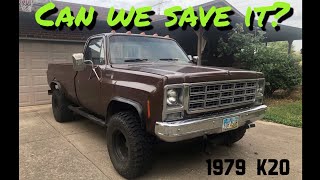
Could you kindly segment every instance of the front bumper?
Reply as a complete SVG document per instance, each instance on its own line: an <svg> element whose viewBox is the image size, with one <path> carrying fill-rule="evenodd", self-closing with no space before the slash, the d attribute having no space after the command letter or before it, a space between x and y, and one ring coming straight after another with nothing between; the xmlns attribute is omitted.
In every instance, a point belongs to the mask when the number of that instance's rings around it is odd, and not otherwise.
<svg viewBox="0 0 320 180"><path fill-rule="evenodd" d="M178 121L168 122L156 122L155 129L155 133L161 140L169 142L173 142L185 140L205 135L213 134L222 132L222 122L224 118L230 117L239 116L240 118L238 122L238 127L251 123L257 120L262 118L267 108L267 105L260 105L260 106L225 114L221 115L202 118L197 118Z"/></svg>

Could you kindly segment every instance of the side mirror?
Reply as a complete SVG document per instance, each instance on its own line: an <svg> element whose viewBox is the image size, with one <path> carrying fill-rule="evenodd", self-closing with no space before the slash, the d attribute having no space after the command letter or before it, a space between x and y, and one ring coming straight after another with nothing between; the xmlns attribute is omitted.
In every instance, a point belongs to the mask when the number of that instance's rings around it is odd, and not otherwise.
<svg viewBox="0 0 320 180"><path fill-rule="evenodd" d="M72 55L73 63L73 69L76 71L83 71L85 68L84 58L83 53L77 53Z"/></svg>
<svg viewBox="0 0 320 180"><path fill-rule="evenodd" d="M198 62L199 58L198 56L193 56L193 60L196 64Z"/></svg>
<svg viewBox="0 0 320 180"><path fill-rule="evenodd" d="M199 60L198 56L194 56L188 55L189 60L193 63L196 64L197 64L198 58Z"/></svg>

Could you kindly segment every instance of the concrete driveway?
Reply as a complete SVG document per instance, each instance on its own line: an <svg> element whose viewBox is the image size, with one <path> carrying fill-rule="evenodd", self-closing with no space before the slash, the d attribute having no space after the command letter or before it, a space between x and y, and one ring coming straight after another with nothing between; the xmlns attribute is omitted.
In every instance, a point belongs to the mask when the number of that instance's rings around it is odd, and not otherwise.
<svg viewBox="0 0 320 180"><path fill-rule="evenodd" d="M300 128L295 128L277 124L258 121L255 128L249 129L243 139L231 147L219 146L211 146L208 148L211 154L209 155L201 151L201 142L197 141L177 143L161 143L156 147L155 156L152 169L140 179L258 179L302 179L302 132ZM105 137L105 130L85 119L64 123L58 123L54 120L50 105L28 107L20 108L19 133L19 173L20 179L26 180L63 179L69 180L74 179L123 179L114 169L107 152ZM246 162L246 172L244 176L236 175L234 166L229 175L214 175L208 176L206 160L209 159L244 159ZM290 162L290 174L286 176L257 176L257 159L288 159ZM271 168L272 164L266 164L266 172ZM227 167L228 164L224 164L224 172ZM275 170L279 172L279 165Z"/></svg>

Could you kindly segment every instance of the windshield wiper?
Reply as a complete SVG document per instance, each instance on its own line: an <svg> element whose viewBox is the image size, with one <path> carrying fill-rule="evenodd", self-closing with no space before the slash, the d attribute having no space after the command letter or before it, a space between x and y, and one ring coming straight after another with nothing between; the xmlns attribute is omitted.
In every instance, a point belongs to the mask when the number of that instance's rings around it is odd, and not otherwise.
<svg viewBox="0 0 320 180"><path fill-rule="evenodd" d="M162 58L158 60L162 61L178 61L180 59L176 58Z"/></svg>
<svg viewBox="0 0 320 180"><path fill-rule="evenodd" d="M145 59L137 58L135 59L125 59L124 62L135 62L148 61L148 59Z"/></svg>

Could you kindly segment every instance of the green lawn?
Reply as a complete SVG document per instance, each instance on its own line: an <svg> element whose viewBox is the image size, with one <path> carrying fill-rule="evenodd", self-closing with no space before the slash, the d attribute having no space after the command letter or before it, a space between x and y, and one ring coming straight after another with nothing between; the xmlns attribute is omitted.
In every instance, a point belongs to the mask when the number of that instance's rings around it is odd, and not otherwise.
<svg viewBox="0 0 320 180"><path fill-rule="evenodd" d="M274 98L275 97L271 98L265 100L266 105L268 105L268 109L263 120L283 124L290 126L298 127L302 127L302 103L301 92L302 91L298 90L288 97Z"/></svg>

